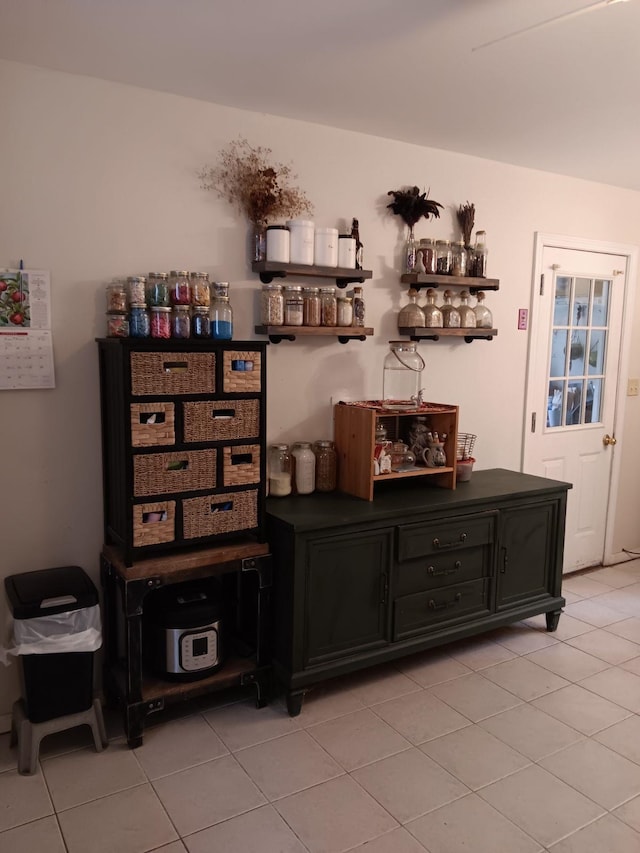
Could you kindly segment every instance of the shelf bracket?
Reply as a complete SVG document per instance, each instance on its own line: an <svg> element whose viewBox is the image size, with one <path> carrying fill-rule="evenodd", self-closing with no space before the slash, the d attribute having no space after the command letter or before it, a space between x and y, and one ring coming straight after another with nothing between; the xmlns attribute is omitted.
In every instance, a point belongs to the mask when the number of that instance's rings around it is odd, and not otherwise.
<svg viewBox="0 0 640 853"><path fill-rule="evenodd" d="M336 284L338 288L343 289L350 283L364 283L365 279L362 277L350 277L344 278L336 278Z"/></svg>
<svg viewBox="0 0 640 853"><path fill-rule="evenodd" d="M275 344L279 344L282 340L295 341L296 338L295 335L269 335L269 339L271 343Z"/></svg>
<svg viewBox="0 0 640 853"><path fill-rule="evenodd" d="M260 589L270 588L272 584L272 564L271 556L243 558L241 572L256 571L258 575L259 585Z"/></svg>
<svg viewBox="0 0 640 853"><path fill-rule="evenodd" d="M259 276L262 283L267 284L271 283L274 278L286 278L286 272L274 271L271 272L260 272Z"/></svg>
<svg viewBox="0 0 640 853"><path fill-rule="evenodd" d="M339 335L338 340L341 344L345 344L352 340L358 340L362 341L366 340L366 337L362 335L356 336L345 336Z"/></svg>
<svg viewBox="0 0 640 853"><path fill-rule="evenodd" d="M466 343L470 343L475 340L482 340L493 341L493 335L489 335L481 336L477 335L475 336L465 336L464 339Z"/></svg>

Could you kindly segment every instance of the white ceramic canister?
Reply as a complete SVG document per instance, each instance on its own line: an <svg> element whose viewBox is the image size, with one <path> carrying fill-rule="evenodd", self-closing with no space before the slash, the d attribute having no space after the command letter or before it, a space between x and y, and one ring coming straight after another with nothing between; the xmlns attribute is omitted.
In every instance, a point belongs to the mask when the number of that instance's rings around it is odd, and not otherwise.
<svg viewBox="0 0 640 853"><path fill-rule="evenodd" d="M294 264L313 265L314 261L314 235L315 227L313 221L302 219L293 219L287 221L286 225L289 229L290 237L290 263Z"/></svg>
<svg viewBox="0 0 640 853"><path fill-rule="evenodd" d="M350 234L340 234L338 241L338 266L341 268L356 269L356 239Z"/></svg>
<svg viewBox="0 0 640 853"><path fill-rule="evenodd" d="M316 228L314 242L314 262L316 266L338 267L338 229L334 228Z"/></svg>
<svg viewBox="0 0 640 853"><path fill-rule="evenodd" d="M272 225L267 227L266 234L266 260L275 262L286 263L290 263L290 234L286 225Z"/></svg>

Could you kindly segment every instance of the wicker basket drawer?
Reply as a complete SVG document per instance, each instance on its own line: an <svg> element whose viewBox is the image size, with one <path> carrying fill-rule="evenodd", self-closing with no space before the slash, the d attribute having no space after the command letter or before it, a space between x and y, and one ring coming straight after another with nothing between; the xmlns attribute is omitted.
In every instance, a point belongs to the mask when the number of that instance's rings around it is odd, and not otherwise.
<svg viewBox="0 0 640 853"><path fill-rule="evenodd" d="M133 547L140 547L175 541L175 501L162 501L150 503L133 505Z"/></svg>
<svg viewBox="0 0 640 853"><path fill-rule="evenodd" d="M223 486L231 486L258 483L260 479L260 445L255 444L242 446L224 447L223 452Z"/></svg>
<svg viewBox="0 0 640 853"><path fill-rule="evenodd" d="M261 353L257 351L234 351L230 350L224 352L223 361L223 392L234 393L261 392Z"/></svg>
<svg viewBox="0 0 640 853"><path fill-rule="evenodd" d="M131 391L134 396L198 394L215 392L215 352L131 352Z"/></svg>
<svg viewBox="0 0 640 853"><path fill-rule="evenodd" d="M186 451L137 455L133 459L134 497L140 497L146 495L164 494L216 488L216 449L197 451Z"/></svg>
<svg viewBox="0 0 640 853"><path fill-rule="evenodd" d="M444 588L402 597L397 599L394 604L394 626L393 639L398 640L448 625L463 619L468 621L470 616L484 617L489 614L489 579L481 579Z"/></svg>
<svg viewBox="0 0 640 853"><path fill-rule="evenodd" d="M214 401L188 402L183 404L184 424L184 442L189 443L210 441L258 438L260 434L260 400L231 400L229 401Z"/></svg>
<svg viewBox="0 0 640 853"><path fill-rule="evenodd" d="M136 403L130 405L131 435L131 443L133 447L145 447L175 444L175 412L173 403L154 402L156 403Z"/></svg>
<svg viewBox="0 0 640 853"><path fill-rule="evenodd" d="M182 501L183 515L183 535L184 539L214 536L220 534L256 528L258 522L257 489L239 492L190 498Z"/></svg>

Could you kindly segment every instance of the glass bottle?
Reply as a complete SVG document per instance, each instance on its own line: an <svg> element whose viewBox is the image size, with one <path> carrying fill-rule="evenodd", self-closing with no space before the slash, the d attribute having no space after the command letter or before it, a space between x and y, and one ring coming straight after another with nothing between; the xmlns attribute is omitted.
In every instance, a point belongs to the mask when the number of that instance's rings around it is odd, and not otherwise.
<svg viewBox="0 0 640 853"><path fill-rule="evenodd" d="M211 328L210 309L206 306L195 306L193 310L192 323L192 336L197 339L207 339L211 337Z"/></svg>
<svg viewBox="0 0 640 853"><path fill-rule="evenodd" d="M353 320L353 306L351 297L345 296L339 296L337 299L337 325L343 327L352 326Z"/></svg>
<svg viewBox="0 0 640 853"><path fill-rule="evenodd" d="M457 241L452 248L452 262L451 273L453 276L462 277L467 275L467 253L463 241Z"/></svg>
<svg viewBox="0 0 640 853"><path fill-rule="evenodd" d="M255 222L251 224L250 239L250 258L252 262L266 261L266 222L260 222Z"/></svg>
<svg viewBox="0 0 640 853"><path fill-rule="evenodd" d="M465 290L460 291L460 304L458 307L458 311L460 315L460 328L476 328L476 316L474 311L468 303L469 293Z"/></svg>
<svg viewBox="0 0 640 853"><path fill-rule="evenodd" d="M353 305L353 325L359 327L365 327L365 303L363 295L363 288L360 286L354 286L352 293Z"/></svg>
<svg viewBox="0 0 640 853"><path fill-rule="evenodd" d="M160 272L150 272L147 277L146 292L146 299L147 303L150 307L157 306L168 307L170 304L168 274Z"/></svg>
<svg viewBox="0 0 640 853"><path fill-rule="evenodd" d="M334 442L329 440L320 440L315 443L313 448L316 459L316 490L320 492L329 492L334 491L337 485L337 455Z"/></svg>
<svg viewBox="0 0 640 853"><path fill-rule="evenodd" d="M443 328L459 328L461 324L461 318L460 313L457 308L453 305L452 300L453 293L449 290L444 291L444 303L440 309L443 317Z"/></svg>
<svg viewBox="0 0 640 853"><path fill-rule="evenodd" d="M172 270L170 274L169 285L170 300L172 305L189 305L190 301L190 294L189 273L185 270Z"/></svg>
<svg viewBox="0 0 640 853"><path fill-rule="evenodd" d="M216 340L231 340L233 335L233 312L228 296L216 296L212 302L211 311L211 337Z"/></svg>
<svg viewBox="0 0 640 853"><path fill-rule="evenodd" d="M147 338L150 334L150 316L144 303L135 303L130 306L129 323L129 333L131 337L140 338Z"/></svg>
<svg viewBox="0 0 640 853"><path fill-rule="evenodd" d="M422 308L425 318L425 326L428 328L443 328L443 316L441 311L436 304L436 293L434 289L429 288L426 293L426 303Z"/></svg>
<svg viewBox="0 0 640 853"><path fill-rule="evenodd" d="M352 219L351 235L354 239L356 248L355 263L355 269L363 269L363 244L360 239L359 230L359 222L357 218Z"/></svg>
<svg viewBox="0 0 640 853"><path fill-rule="evenodd" d="M386 408L409 408L418 405L422 386L421 380L425 362L417 351L415 341L389 341L390 349L385 358L383 368L383 400Z"/></svg>
<svg viewBox="0 0 640 853"><path fill-rule="evenodd" d="M487 260L486 231L477 231L473 252L474 260L474 277L486 278L487 268Z"/></svg>
<svg viewBox="0 0 640 853"><path fill-rule="evenodd" d="M315 474L316 460L310 442L299 442L294 445L292 453L295 459L295 478L296 492L299 494L311 494L315 489Z"/></svg>
<svg viewBox="0 0 640 853"><path fill-rule="evenodd" d="M337 301L334 286L320 288L321 304L321 325L326 326L337 326Z"/></svg>
<svg viewBox="0 0 640 853"><path fill-rule="evenodd" d="M276 497L283 497L291 494L292 488L292 479L291 456L288 444L275 444L270 446L268 454L267 463L268 483L269 495Z"/></svg>
<svg viewBox="0 0 640 853"><path fill-rule="evenodd" d="M449 240L436 240L436 273L440 275L449 275L451 272L452 258L451 245Z"/></svg>
<svg viewBox="0 0 640 853"><path fill-rule="evenodd" d="M315 327L321 325L321 307L320 292L318 287L307 287L303 289L303 325Z"/></svg>
<svg viewBox="0 0 640 853"><path fill-rule="evenodd" d="M417 267L417 247L412 226L410 227L408 236L404 248L403 273L411 273L418 272Z"/></svg>
<svg viewBox="0 0 640 853"><path fill-rule="evenodd" d="M179 339L188 339L191 335L191 319L188 305L175 305L172 311L172 337Z"/></svg>
<svg viewBox="0 0 640 853"><path fill-rule="evenodd" d="M482 290L476 293L477 303L473 309L476 319L476 328L493 328L493 320L491 311L484 305L485 294Z"/></svg>
<svg viewBox="0 0 640 853"><path fill-rule="evenodd" d="M436 274L436 257L434 240L431 238L422 238L419 242L418 252L421 260L420 265L421 269L419 271L428 274Z"/></svg>
<svg viewBox="0 0 640 853"><path fill-rule="evenodd" d="M210 287L208 273L204 272L192 272L190 275L190 292L191 304L195 306L204 306L208 307L210 304Z"/></svg>
<svg viewBox="0 0 640 853"><path fill-rule="evenodd" d="M412 288L408 290L409 302L399 311L397 319L398 328L412 328L425 326L425 317L421 307L417 303L418 291Z"/></svg>

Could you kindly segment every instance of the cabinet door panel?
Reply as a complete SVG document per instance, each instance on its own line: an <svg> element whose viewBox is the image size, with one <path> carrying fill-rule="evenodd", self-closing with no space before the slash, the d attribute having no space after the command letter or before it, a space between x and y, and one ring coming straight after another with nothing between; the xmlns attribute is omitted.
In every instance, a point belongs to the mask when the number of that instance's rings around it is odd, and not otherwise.
<svg viewBox="0 0 640 853"><path fill-rule="evenodd" d="M543 504L532 504L503 511L497 574L497 609L501 610L520 602L553 594L552 588L554 551L553 547L557 526L557 503L548 502Z"/></svg>
<svg viewBox="0 0 640 853"><path fill-rule="evenodd" d="M382 530L325 539L313 540L308 543L308 558L306 574L305 621L305 665L308 666L387 643L388 586L391 558L392 530Z"/></svg>

